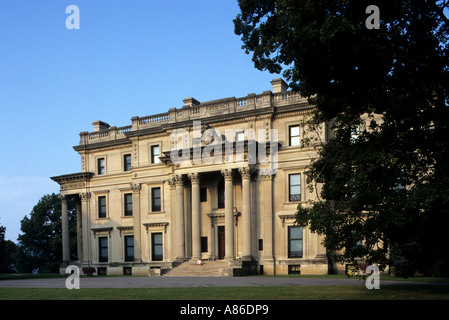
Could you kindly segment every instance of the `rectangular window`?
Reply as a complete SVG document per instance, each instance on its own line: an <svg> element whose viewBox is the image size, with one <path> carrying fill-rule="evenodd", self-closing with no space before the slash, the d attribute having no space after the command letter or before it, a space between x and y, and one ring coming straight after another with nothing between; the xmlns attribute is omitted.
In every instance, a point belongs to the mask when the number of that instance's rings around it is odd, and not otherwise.
<svg viewBox="0 0 449 320"><path fill-rule="evenodd" d="M157 211L161 211L161 191L160 187L154 187L156 188L151 188L151 204L152 210L153 212Z"/></svg>
<svg viewBox="0 0 449 320"><path fill-rule="evenodd" d="M300 126L298 125L294 125L289 127L289 145L292 146L299 146L300 144Z"/></svg>
<svg viewBox="0 0 449 320"><path fill-rule="evenodd" d="M97 274L100 275L107 275L107 268L105 267L98 267L97 270Z"/></svg>
<svg viewBox="0 0 449 320"><path fill-rule="evenodd" d="M301 174L290 174L289 177L289 201L301 201Z"/></svg>
<svg viewBox="0 0 449 320"><path fill-rule="evenodd" d="M99 262L108 262L108 237L100 237L98 238L99 250Z"/></svg>
<svg viewBox="0 0 449 320"><path fill-rule="evenodd" d="M160 159L159 158L160 154L160 150L159 145L153 145L155 146L151 146L151 163L153 164L160 163Z"/></svg>
<svg viewBox="0 0 449 320"><path fill-rule="evenodd" d="M98 218L106 218L107 216L106 200L106 196L99 196L98 199Z"/></svg>
<svg viewBox="0 0 449 320"><path fill-rule="evenodd" d="M132 200L132 193L128 193L130 194L124 194L124 215L127 216L131 216L133 215Z"/></svg>
<svg viewBox="0 0 449 320"><path fill-rule="evenodd" d="M101 158L97 159L97 171L98 175L106 174L105 173L105 160L104 158Z"/></svg>
<svg viewBox="0 0 449 320"><path fill-rule="evenodd" d="M204 252L208 252L208 237L201 237L201 250L202 254Z"/></svg>
<svg viewBox="0 0 449 320"><path fill-rule="evenodd" d="M162 233L152 233L151 237L152 245L152 261L162 261L163 259L163 248Z"/></svg>
<svg viewBox="0 0 449 320"><path fill-rule="evenodd" d="M297 226L289 226L288 229L288 258L302 258L303 254L303 231L301 227Z"/></svg>
<svg viewBox="0 0 449 320"><path fill-rule="evenodd" d="M133 261L134 259L134 236L130 235L124 237L124 241L125 241L124 245L125 249L125 261L128 262Z"/></svg>
<svg viewBox="0 0 449 320"><path fill-rule="evenodd" d="M124 169L125 173L126 171L130 171L131 169L131 155L129 154L127 154L123 156Z"/></svg>
<svg viewBox="0 0 449 320"><path fill-rule="evenodd" d="M123 275L132 275L132 267L123 267Z"/></svg>
<svg viewBox="0 0 449 320"><path fill-rule="evenodd" d="M300 265L289 265L288 268L288 274L291 275L299 275L301 274Z"/></svg>
<svg viewBox="0 0 449 320"><path fill-rule="evenodd" d="M225 207L225 195L224 180L221 180L218 185L217 187L218 199L218 209L226 208Z"/></svg>
<svg viewBox="0 0 449 320"><path fill-rule="evenodd" d="M207 188L200 188L200 202L207 202Z"/></svg>

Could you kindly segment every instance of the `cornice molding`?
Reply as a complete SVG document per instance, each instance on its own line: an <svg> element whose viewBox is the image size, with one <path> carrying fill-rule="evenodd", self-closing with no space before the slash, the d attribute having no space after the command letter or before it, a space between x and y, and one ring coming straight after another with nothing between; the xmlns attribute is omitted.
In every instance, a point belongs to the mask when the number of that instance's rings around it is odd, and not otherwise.
<svg viewBox="0 0 449 320"><path fill-rule="evenodd" d="M164 123L154 127L150 127L124 132L125 138L120 138L95 142L95 141L85 144L81 144L73 147L75 151L80 152L91 150L132 144L132 140L140 137L152 135L161 135L166 134L175 129L184 128L189 131L192 126L192 121L204 121L215 126L222 126L240 123L245 123L250 120L255 121L271 118L280 118L298 115L307 115L314 107L303 101L298 101L285 106L277 106L271 105L269 106L239 111L183 120L171 123Z"/></svg>

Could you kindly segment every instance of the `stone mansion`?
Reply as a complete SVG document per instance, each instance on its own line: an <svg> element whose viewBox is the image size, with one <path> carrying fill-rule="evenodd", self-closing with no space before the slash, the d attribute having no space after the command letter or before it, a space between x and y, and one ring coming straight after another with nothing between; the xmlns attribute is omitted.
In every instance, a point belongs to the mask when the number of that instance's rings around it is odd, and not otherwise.
<svg viewBox="0 0 449 320"><path fill-rule="evenodd" d="M184 99L182 107L169 109L167 113L131 118L132 124L124 127L111 126L103 121L94 121L93 132L80 132L80 144L73 148L81 157L81 172L52 177L60 186L60 197L62 201L62 222L63 262L61 272L70 264L95 267L98 274L123 274L168 275L189 265L198 270L217 264L217 275L274 274L328 274L328 261L321 237L294 224L297 205L317 196L307 190L304 172L311 159L316 156L316 150L301 143L307 133L302 124L312 108L305 98L294 92L287 91L283 79L276 79L271 82L272 90L239 98L234 97L204 102L191 98ZM77 199L77 261L70 261L68 207L67 203L69 196ZM330 132L329 126L324 124L316 135L325 142Z"/></svg>

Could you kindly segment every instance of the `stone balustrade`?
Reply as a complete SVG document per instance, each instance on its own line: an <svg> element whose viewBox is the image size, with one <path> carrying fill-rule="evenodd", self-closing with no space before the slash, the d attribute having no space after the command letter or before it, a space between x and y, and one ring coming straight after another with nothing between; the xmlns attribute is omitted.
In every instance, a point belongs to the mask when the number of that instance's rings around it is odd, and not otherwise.
<svg viewBox="0 0 449 320"><path fill-rule="evenodd" d="M126 126L122 127L111 127L107 129L91 132L80 132L80 145L82 145L97 142L107 141L119 139L126 138L125 134L132 131L132 126Z"/></svg>
<svg viewBox="0 0 449 320"><path fill-rule="evenodd" d="M132 117L132 126L100 128L93 132L80 132L80 145L83 145L125 138L127 133L140 130L184 121L195 120L216 115L222 115L256 109L285 106L291 104L306 103L307 99L303 97L298 93L289 91L285 91L274 93L270 91L265 91L261 94L249 94L245 97L237 98L233 97L210 101L201 103L192 98L183 99L185 104L182 108L171 108L168 112L142 117Z"/></svg>

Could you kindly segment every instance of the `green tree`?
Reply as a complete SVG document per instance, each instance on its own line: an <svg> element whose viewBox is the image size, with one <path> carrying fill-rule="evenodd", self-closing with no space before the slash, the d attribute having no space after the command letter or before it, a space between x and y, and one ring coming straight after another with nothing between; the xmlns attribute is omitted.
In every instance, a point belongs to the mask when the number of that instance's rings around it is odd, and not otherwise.
<svg viewBox="0 0 449 320"><path fill-rule="evenodd" d="M16 250L16 246L15 243L9 240L5 240L6 227L0 225L0 273L6 273L15 272L15 264L13 256Z"/></svg>
<svg viewBox="0 0 449 320"><path fill-rule="evenodd" d="M55 193L50 195L44 195L33 208L29 216L25 216L21 223L21 230L23 234L19 235L16 262L20 272L30 272L38 268L40 272L58 272L59 265L62 261L61 201ZM76 253L76 222L76 206L73 200L68 200L68 206L69 210L70 244L71 254Z"/></svg>
<svg viewBox="0 0 449 320"><path fill-rule="evenodd" d="M239 0L241 12L234 21L236 34L242 35L243 48L250 53L257 69L283 74L292 89L307 97L317 110L304 126L309 129L325 121L333 124L334 134L327 143L317 147L318 157L313 159L307 173L310 190L319 182L322 187L316 202L298 206L297 223L325 236L324 244L337 261L355 263L362 257L366 262L395 267L397 273L407 274L417 271L427 274L447 274L449 259L449 209L449 116L448 19L445 15L449 1L412 1L380 0L376 2L380 12L379 29L367 29L365 22L369 15L364 12L372 1L353 0L339 1L315 0Z"/></svg>

